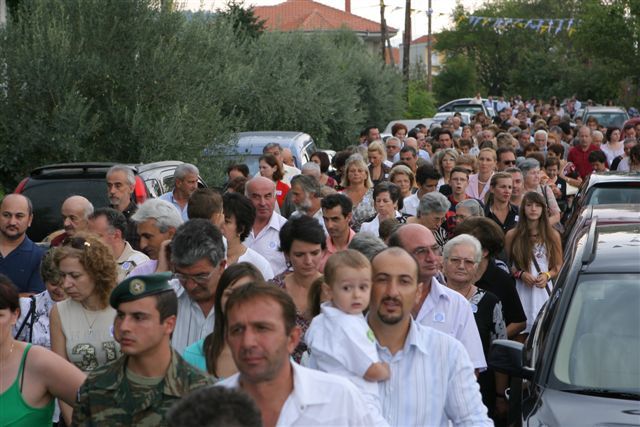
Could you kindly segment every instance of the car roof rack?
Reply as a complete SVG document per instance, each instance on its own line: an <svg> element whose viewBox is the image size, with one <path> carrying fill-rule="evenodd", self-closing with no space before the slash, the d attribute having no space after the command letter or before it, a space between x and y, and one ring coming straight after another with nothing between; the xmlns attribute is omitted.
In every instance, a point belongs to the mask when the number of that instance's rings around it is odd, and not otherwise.
<svg viewBox="0 0 640 427"><path fill-rule="evenodd" d="M584 251L582 257L581 261L583 266L591 263L595 257L596 252L598 235L597 230L598 217L596 215L592 220L590 226Z"/></svg>

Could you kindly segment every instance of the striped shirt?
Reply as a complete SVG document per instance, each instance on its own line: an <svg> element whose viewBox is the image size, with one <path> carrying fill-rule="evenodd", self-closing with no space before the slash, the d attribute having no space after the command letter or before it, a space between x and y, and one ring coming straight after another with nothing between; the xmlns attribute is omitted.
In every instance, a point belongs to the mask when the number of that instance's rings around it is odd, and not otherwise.
<svg viewBox="0 0 640 427"><path fill-rule="evenodd" d="M391 371L390 379L379 383L379 389L383 407L383 415L391 426L447 426L450 419L453 426L493 426L492 422L487 415L487 410L483 403L472 365L465 349L457 340L432 328L423 326L411 319L409 332L403 349L392 355L387 348L377 345L378 353L382 361L389 364Z"/></svg>

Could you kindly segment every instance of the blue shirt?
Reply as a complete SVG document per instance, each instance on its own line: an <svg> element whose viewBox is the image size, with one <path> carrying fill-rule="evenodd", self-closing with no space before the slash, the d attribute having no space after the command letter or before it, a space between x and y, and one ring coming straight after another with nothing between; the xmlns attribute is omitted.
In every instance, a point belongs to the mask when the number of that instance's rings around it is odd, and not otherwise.
<svg viewBox="0 0 640 427"><path fill-rule="evenodd" d="M469 356L460 342L453 338L432 328L421 325L412 319L410 329L403 348L394 355L385 347L378 346L378 351L381 361L388 363L391 371L390 379L379 383L379 388L383 415L391 426L447 426L450 419L453 426L493 426L492 422L487 415L487 409L483 404L479 388Z"/></svg>
<svg viewBox="0 0 640 427"><path fill-rule="evenodd" d="M4 274L9 277L18 289L20 293L39 293L45 290L44 284L40 275L40 266L41 260L44 254L44 250L36 245L26 236L22 243L5 257L0 254L0 273Z"/></svg>
<svg viewBox="0 0 640 427"><path fill-rule="evenodd" d="M175 199L174 196L173 191L160 195L159 199L166 201L172 204L178 211L181 215L184 222L188 221L189 220L187 211L188 209L188 203L186 203L183 209Z"/></svg>

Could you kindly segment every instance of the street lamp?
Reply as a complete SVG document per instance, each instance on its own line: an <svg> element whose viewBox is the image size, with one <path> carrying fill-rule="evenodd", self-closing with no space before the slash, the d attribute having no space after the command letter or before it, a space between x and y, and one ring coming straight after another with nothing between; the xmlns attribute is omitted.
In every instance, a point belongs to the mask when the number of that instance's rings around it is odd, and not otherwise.
<svg viewBox="0 0 640 427"><path fill-rule="evenodd" d="M427 63L427 85L428 91L432 92L432 50L431 27L433 10L432 7L432 0L428 0L428 8L426 12L428 20L428 26L427 49L427 56L428 54Z"/></svg>

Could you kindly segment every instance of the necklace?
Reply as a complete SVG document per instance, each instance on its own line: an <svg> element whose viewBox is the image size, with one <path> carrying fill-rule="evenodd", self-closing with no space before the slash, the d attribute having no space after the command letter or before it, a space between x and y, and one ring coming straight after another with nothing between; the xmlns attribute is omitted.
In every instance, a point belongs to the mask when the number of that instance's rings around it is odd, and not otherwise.
<svg viewBox="0 0 640 427"><path fill-rule="evenodd" d="M92 335L93 331L93 326L98 318L99 316L99 314L96 315L92 322L90 322L88 317L86 313L87 309L83 306L82 307L82 312L88 326L89 331L89 335Z"/></svg>
<svg viewBox="0 0 640 427"><path fill-rule="evenodd" d="M6 355L6 359L4 358L5 357L1 358L6 360L3 360L3 363L10 359L12 353L14 348L15 340L12 339L11 345L7 357Z"/></svg>

